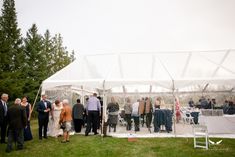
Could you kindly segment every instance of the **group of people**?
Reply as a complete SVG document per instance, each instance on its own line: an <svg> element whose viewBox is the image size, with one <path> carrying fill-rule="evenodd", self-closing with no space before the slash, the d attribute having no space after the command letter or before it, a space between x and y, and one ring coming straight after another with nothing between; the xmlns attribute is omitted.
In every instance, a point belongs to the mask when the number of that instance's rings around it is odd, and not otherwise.
<svg viewBox="0 0 235 157"><path fill-rule="evenodd" d="M85 136L88 136L90 132L92 132L96 135L98 133L97 129L99 128L101 112L101 103L99 99L98 98L96 93L95 92L92 96L87 99L86 100L86 107L82 104L80 99L77 99L77 103L72 106L74 107L71 108L67 99L66 99L61 102L57 100L52 104L47 100L46 99L46 95L42 95L42 99L38 104L37 110L39 114L38 113L39 134L39 138L40 140L44 138L47 139L47 135L49 136L56 137L61 136L63 131L64 140L61 142L69 142L69 131L71 131L72 127L72 122L73 124L75 133L80 133L83 127L85 127L85 123L86 121L86 125Z"/></svg>
<svg viewBox="0 0 235 157"><path fill-rule="evenodd" d="M16 150L20 150L24 148L24 142L33 139L30 126L30 122L32 110L32 107L25 95L22 99L16 98L13 105L9 106L7 100L8 102L8 94L4 93L1 95L0 108L0 119L1 141L0 139L1 144L7 144L6 152L10 153L13 149L13 142L16 142L17 146ZM63 137L62 143L69 142L69 132L71 129L72 114L72 110L67 99L62 101L63 107L58 99L53 105L46 99L47 97L46 95L42 95L42 99L37 105L38 118L39 132L39 140L42 140L42 137L47 139L47 131L48 127L49 117L53 120L55 125L52 128L57 132L61 127L63 130ZM7 136L7 141L5 140ZM53 133L56 134L58 133Z"/></svg>
<svg viewBox="0 0 235 157"><path fill-rule="evenodd" d="M81 103L81 99L77 99L77 103L73 105L72 109L69 109L70 106L68 100L64 99L61 103L59 100L55 100L55 101L51 106L50 102L46 100L45 96L43 94L42 98L42 100L38 105L38 109L37 109L39 113L38 117L39 121L39 139L42 139L42 128L44 127L43 137L47 139L47 136L58 137L63 135L63 131L65 126L67 126L68 133L71 130L72 126L72 121L73 123L75 132L77 133L81 132L81 130L84 125L84 117L85 111L84 107ZM64 141L69 141L68 136L67 139L65 137ZM66 124L62 124L66 122L68 123Z"/></svg>
<svg viewBox="0 0 235 157"><path fill-rule="evenodd" d="M136 131L140 131L140 121L143 127L145 123L146 125L146 126L149 130L151 127L153 112L154 114L155 110L160 109L160 106L162 106L164 102L163 101L160 97L156 98L154 105L149 97L144 98L140 99L139 99L135 102L132 105L130 98L127 98L124 107L124 118L127 123L126 130L131 130L132 122L132 117L134 121L134 130Z"/></svg>
<svg viewBox="0 0 235 157"><path fill-rule="evenodd" d="M86 99L85 106L81 103L80 99L77 99L77 103L71 107L68 100L64 99L63 101L57 100L53 103L47 100L47 97L44 93L41 97L41 100L37 104L36 110L38 113L38 130L39 140L47 139L49 135L55 137L63 136L62 143L66 143L70 141L69 137L69 133L72 127L72 122L76 133L80 133L83 127L85 127L85 136L88 136L92 131L94 135L98 134L98 130L102 121L102 102L99 98L95 92L93 95ZM0 104L0 116L1 138L1 143L8 143L6 151L9 152L12 150L12 144L15 140L17 143L17 149L23 149L24 141L30 140L34 139L33 138L30 127L30 122L32 110L32 106L28 101L26 96L21 99L17 98L12 106L8 108L7 102L8 100L8 94L2 94ZM130 98L127 98L124 107L124 118L127 123L126 130L131 130L132 117L134 120L134 127L135 131L140 131L140 121L143 127L146 122L147 129L151 127L152 120L152 116L155 109L159 109L162 104L161 98L157 98L153 106L150 98L146 97L138 100L132 104ZM113 96L107 106L108 119L107 123L109 127L109 132L111 132L112 127L115 133L118 122L120 109L119 105L115 100ZM8 141L6 142L6 132L8 132Z"/></svg>
<svg viewBox="0 0 235 157"><path fill-rule="evenodd" d="M223 107L223 110L224 114L231 114L229 115L235 114L235 103L232 101L225 100L225 101L222 107Z"/></svg>
<svg viewBox="0 0 235 157"><path fill-rule="evenodd" d="M17 143L17 149L23 149L24 140L25 141L32 140L33 137L31 132L30 125L30 120L32 111L32 107L30 103L28 103L27 98L25 95L22 99L19 98L15 99L14 103L15 104L9 107L7 103L8 99L8 94L4 93L1 95L0 108L0 119L1 139L1 144L5 143L7 144L6 152L10 152L12 149L12 144L15 140ZM8 138L6 143L6 136L6 134Z"/></svg>
<svg viewBox="0 0 235 157"><path fill-rule="evenodd" d="M69 132L71 131L72 127L72 122L73 124L75 133L80 133L83 127L85 127L85 123L86 121L86 125L85 136L88 136L90 132L93 132L95 135L99 133L98 132L97 130L99 127L101 112L101 103L99 99L98 100L97 95L95 92L91 97L87 99L86 105L86 109L79 98L78 100L77 98L77 103L72 106L74 107L71 108L67 99L66 99L61 102L57 100L52 104L47 100L46 95L42 95L42 100L38 103L37 108L38 113L39 135L39 139L42 140L43 138L47 139L47 136L57 137L62 135L62 133L64 138L62 142L62 143L69 142Z"/></svg>
<svg viewBox="0 0 235 157"><path fill-rule="evenodd" d="M206 99L206 97L202 96L197 103L194 103L193 99L191 97L188 103L189 107L193 107L201 109L223 109L224 114L235 114L235 106L233 101L231 100L225 100L223 104L219 105L217 103L215 98L210 99Z"/></svg>
<svg viewBox="0 0 235 157"><path fill-rule="evenodd" d="M63 131L63 140L60 142L65 143L70 141L69 137L69 133L71 129L72 125L71 123L72 121L72 110L69 104L69 101L66 99L63 100L61 104L59 100L56 100L54 104L52 106L51 103L47 100L47 96L46 95L42 95L42 99L41 100L38 104L37 107L38 115L39 135L39 140L46 139L47 139L47 135L48 131L50 131L51 134L56 137L62 135L60 134L61 128ZM50 121L52 121L50 128L49 127L50 130L47 130L48 128L49 117L51 117Z"/></svg>
<svg viewBox="0 0 235 157"><path fill-rule="evenodd" d="M198 103L197 102L196 105L191 97L188 103L189 107L195 107L205 109L213 109L216 105L216 100L215 98L209 99L210 98L206 99L203 95L199 100Z"/></svg>

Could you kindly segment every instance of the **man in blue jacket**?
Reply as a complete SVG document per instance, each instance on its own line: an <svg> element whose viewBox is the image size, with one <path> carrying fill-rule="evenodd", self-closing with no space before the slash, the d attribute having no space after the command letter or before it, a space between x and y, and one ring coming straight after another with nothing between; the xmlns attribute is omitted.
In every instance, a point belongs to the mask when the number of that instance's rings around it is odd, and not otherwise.
<svg viewBox="0 0 235 157"><path fill-rule="evenodd" d="M38 112L38 116L39 132L39 139L42 140L42 128L43 130L43 136L46 140L47 138L47 130L49 119L49 114L51 110L51 103L45 99L48 97L44 94L43 93L42 98L40 102L38 102L37 110Z"/></svg>

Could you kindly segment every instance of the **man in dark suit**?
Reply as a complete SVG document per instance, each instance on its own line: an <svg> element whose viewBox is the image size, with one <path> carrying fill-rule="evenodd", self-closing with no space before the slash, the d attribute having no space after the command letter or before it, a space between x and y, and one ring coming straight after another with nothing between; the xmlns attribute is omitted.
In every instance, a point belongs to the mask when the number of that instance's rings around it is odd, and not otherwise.
<svg viewBox="0 0 235 157"><path fill-rule="evenodd" d="M47 130L49 119L49 113L51 110L51 103L45 99L48 97L44 94L43 93L42 98L40 102L38 102L37 110L38 112L38 116L39 132L39 138L41 141L42 137L42 129L44 130L43 135L46 140L47 136Z"/></svg>
<svg viewBox="0 0 235 157"><path fill-rule="evenodd" d="M9 108L8 112L7 110L7 115L8 133L8 141L6 151L8 153L12 151L12 145L13 141L16 141L17 143L17 148L18 150L23 149L24 137L24 128L26 127L27 123L27 121L26 110L20 106L21 101L22 100L18 98L15 100L15 104Z"/></svg>
<svg viewBox="0 0 235 157"><path fill-rule="evenodd" d="M7 106L8 94L3 93L1 96L0 105L0 124L1 136L1 140L0 142L2 143L6 143L5 139L6 135L7 119Z"/></svg>

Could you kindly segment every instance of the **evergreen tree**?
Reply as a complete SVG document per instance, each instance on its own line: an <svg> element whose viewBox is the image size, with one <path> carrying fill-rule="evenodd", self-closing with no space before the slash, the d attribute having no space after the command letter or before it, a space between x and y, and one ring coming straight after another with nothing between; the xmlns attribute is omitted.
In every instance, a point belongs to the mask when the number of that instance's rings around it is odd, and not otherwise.
<svg viewBox="0 0 235 157"><path fill-rule="evenodd" d="M28 95L30 97L35 97L37 93L37 91L42 81L47 78L47 63L46 54L44 50L43 42L43 38L39 33L38 35L38 30L36 24L33 24L31 28L27 31L26 37L24 41L25 45L25 53L26 57L25 61L24 72L25 78L26 80L24 88L24 94Z"/></svg>
<svg viewBox="0 0 235 157"><path fill-rule="evenodd" d="M0 17L0 93L8 93L12 101L17 97L21 97L23 95L27 95L31 100L35 98L38 89L43 80L47 78L70 63L70 62L74 60L74 51L70 55L67 50L63 45L63 41L60 34L53 36L52 38L48 29L43 36L39 34L36 24L33 24L31 28L28 31L24 40L21 36L20 29L18 28L17 19L14 0L3 0L2 13Z"/></svg>
<svg viewBox="0 0 235 157"><path fill-rule="evenodd" d="M21 69L22 65L21 62L24 57L22 46L22 38L20 33L20 29L18 27L17 19L14 0L4 0L3 2L3 6L1 10L2 11L2 15L0 19L0 93L1 93L5 92L9 94L12 101L15 97L16 97L22 94L22 89L21 91L23 85L21 81L22 76Z"/></svg>
<svg viewBox="0 0 235 157"><path fill-rule="evenodd" d="M53 74L52 70L51 70L53 66L54 62L53 57L54 52L54 48L52 38L50 34L49 30L46 30L46 31L43 38L43 50L46 56L47 63L47 67L48 71L47 72L47 76L49 76Z"/></svg>
<svg viewBox="0 0 235 157"><path fill-rule="evenodd" d="M60 34L56 34L54 38L53 36L53 43L54 49L53 49L54 51L52 55L52 60L53 58L52 64L53 62L52 66L51 71L52 69L52 73L54 73L58 71L69 64L70 63L74 60L74 53L73 51L71 55L69 55L69 52L68 52L66 47L63 46L63 40Z"/></svg>
<svg viewBox="0 0 235 157"><path fill-rule="evenodd" d="M70 60L72 63L75 59L75 53L73 49L70 55Z"/></svg>

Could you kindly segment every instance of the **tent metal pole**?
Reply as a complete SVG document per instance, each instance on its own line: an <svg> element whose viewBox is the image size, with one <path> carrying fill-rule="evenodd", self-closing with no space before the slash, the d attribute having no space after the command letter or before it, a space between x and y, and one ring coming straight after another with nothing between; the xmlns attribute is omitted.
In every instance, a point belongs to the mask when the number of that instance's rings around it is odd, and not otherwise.
<svg viewBox="0 0 235 157"><path fill-rule="evenodd" d="M230 95L230 99L231 97L232 99L233 91L235 88L234 86L233 88L231 88L230 92L229 90Z"/></svg>
<svg viewBox="0 0 235 157"><path fill-rule="evenodd" d="M84 93L83 86L81 86L81 101L83 105L85 105L84 102Z"/></svg>
<svg viewBox="0 0 235 157"><path fill-rule="evenodd" d="M209 85L209 83L207 83L204 87L202 91L202 93L204 93Z"/></svg>
<svg viewBox="0 0 235 157"><path fill-rule="evenodd" d="M175 92L175 87L174 80L172 80L173 85L172 89L173 99L174 99L173 102L173 110L174 116L173 114L174 126L174 134L176 138L176 108L175 110L176 106L175 95L174 90Z"/></svg>
<svg viewBox="0 0 235 157"><path fill-rule="evenodd" d="M126 100L126 93L125 86L122 86L123 90L123 106L125 106Z"/></svg>
<svg viewBox="0 0 235 157"><path fill-rule="evenodd" d="M33 111L38 97L40 91L42 86L42 84L41 84L38 90L36 97L35 96L34 102L32 107L32 111Z"/></svg>
<svg viewBox="0 0 235 157"><path fill-rule="evenodd" d="M101 112L103 112L102 116L103 114L102 119L102 127L101 131L102 133L101 134L103 140L104 134L104 126L106 118L106 107L107 109L106 105L107 107L106 100L105 85L105 79L103 82L103 111Z"/></svg>
<svg viewBox="0 0 235 157"><path fill-rule="evenodd" d="M147 97L151 98L152 90L152 84L150 85L149 96Z"/></svg>

